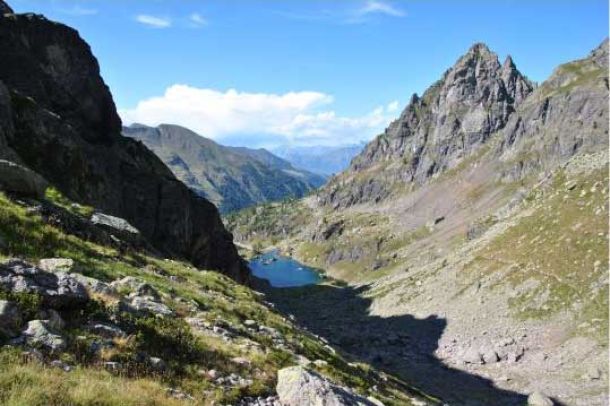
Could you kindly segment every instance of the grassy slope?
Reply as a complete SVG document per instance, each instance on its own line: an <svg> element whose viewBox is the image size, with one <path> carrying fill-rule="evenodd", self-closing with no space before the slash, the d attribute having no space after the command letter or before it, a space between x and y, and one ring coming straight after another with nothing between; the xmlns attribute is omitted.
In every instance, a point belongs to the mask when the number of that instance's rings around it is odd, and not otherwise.
<svg viewBox="0 0 610 406"><path fill-rule="evenodd" d="M17 256L34 262L42 258L65 257L74 259L78 272L108 282L127 276L135 276L151 284L163 295L164 301L178 314L176 318L135 317L116 312L117 297L95 296L88 306L63 315L69 322L65 332L69 344L67 350L57 357L76 367L74 371L67 373L37 363L25 362L18 350L4 347L0 352L0 403L10 405L134 405L176 404L180 402L168 398L165 391L169 387L180 388L195 397L193 404L229 403L244 396L273 395L277 369L295 364L295 354L300 354L311 360L324 359L329 365L318 368L323 374L366 395L372 395L390 405L410 404L409 387L394 379L384 382L377 373L365 365L352 365L316 338L297 328L289 321L265 305L259 294L217 273L198 270L185 263L155 258L136 252L119 253L114 249L79 239L43 222L39 215L19 203L0 193L0 237L4 244L0 244L0 259ZM130 335L127 339L114 339L113 346L94 357L83 349L99 338L80 327L88 320L108 320L112 314L116 323ZM235 342L226 342L218 338L199 334L191 330L182 317L192 315L194 305L196 316L213 323L221 320L239 332ZM233 373L252 380L251 384L241 388L225 388L206 378L198 371L215 369L224 376ZM246 318L279 331L285 341L285 349L278 348L268 336L245 328L243 322ZM151 371L136 361L136 354L141 351L163 358L168 366L163 374ZM39 301L29 295L15 295L10 292L0 292L0 296L19 301L33 316L36 312ZM47 197L77 214L88 209L72 205L54 190ZM128 366L119 376L104 371L101 364L106 361L116 361ZM235 357L247 358L248 362L242 365L231 360ZM178 276L178 280L169 280L168 275Z"/></svg>

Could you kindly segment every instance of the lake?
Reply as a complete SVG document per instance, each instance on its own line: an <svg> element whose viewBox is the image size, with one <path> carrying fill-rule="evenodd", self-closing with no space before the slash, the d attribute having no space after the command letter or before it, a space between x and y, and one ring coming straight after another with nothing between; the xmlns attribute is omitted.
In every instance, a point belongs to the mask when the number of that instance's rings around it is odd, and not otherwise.
<svg viewBox="0 0 610 406"><path fill-rule="evenodd" d="M276 250L261 254L254 258L249 262L250 268L254 276L268 280L273 287L294 287L315 284L322 280L321 274L314 269L306 266L291 258L279 255Z"/></svg>

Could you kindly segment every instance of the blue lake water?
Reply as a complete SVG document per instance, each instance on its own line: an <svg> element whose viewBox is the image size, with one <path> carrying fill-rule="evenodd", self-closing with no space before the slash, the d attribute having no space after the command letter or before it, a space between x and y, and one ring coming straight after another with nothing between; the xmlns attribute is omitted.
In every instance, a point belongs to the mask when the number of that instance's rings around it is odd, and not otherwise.
<svg viewBox="0 0 610 406"><path fill-rule="evenodd" d="M273 287L294 287L315 284L322 280L321 274L314 269L306 266L290 258L279 255L277 251L270 251L256 257L249 262L250 268L254 276L268 280Z"/></svg>

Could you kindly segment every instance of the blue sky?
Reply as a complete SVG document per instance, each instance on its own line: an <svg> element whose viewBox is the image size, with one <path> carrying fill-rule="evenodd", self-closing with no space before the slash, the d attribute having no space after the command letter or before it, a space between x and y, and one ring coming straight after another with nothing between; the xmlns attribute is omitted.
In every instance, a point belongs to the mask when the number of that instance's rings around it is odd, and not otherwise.
<svg viewBox="0 0 610 406"><path fill-rule="evenodd" d="M400 113L412 93L424 91L475 42L484 42L503 59L510 53L521 71L535 81L543 81L558 64L584 56L608 35L608 2L604 0L411 0L297 1L253 0L8 0L17 12L33 11L75 27L91 45L125 122L137 121L153 125L163 122L182 124L223 143L254 146L334 144L348 144L372 138Z"/></svg>

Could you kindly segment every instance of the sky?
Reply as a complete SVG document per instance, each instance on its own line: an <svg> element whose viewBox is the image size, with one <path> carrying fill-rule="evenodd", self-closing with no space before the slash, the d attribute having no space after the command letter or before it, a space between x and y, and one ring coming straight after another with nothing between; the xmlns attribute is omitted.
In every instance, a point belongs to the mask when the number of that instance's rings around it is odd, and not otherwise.
<svg viewBox="0 0 610 406"><path fill-rule="evenodd" d="M139 123L150 125L165 123L182 125L224 144L267 148L282 145L345 145L370 140L401 113L413 93L421 94L475 42L485 42L503 60L510 53L521 72L534 81L543 82L559 64L585 56L608 35L608 0L306 0L7 0L17 12L36 12L74 27L90 45L100 64L102 75L112 92L124 124Z"/></svg>

